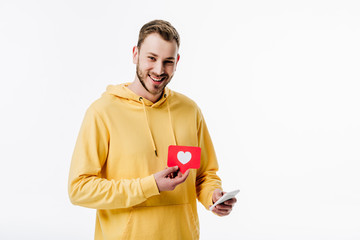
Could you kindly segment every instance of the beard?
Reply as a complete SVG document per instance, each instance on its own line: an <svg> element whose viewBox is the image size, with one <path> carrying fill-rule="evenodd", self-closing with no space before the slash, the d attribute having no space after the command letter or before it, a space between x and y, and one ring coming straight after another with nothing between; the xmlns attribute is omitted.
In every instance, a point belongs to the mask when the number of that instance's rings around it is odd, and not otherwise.
<svg viewBox="0 0 360 240"><path fill-rule="evenodd" d="M146 85L145 80L148 76L148 74L140 70L139 64L137 64L136 69L136 73L139 80L141 84L147 92L154 95L159 93L163 92L165 88L170 81L172 77L172 76L170 77L166 74L160 75L162 76L166 78L168 78L163 80L164 81L168 81L164 83L159 85L153 85L154 90L150 90ZM157 74L152 74L155 75Z"/></svg>

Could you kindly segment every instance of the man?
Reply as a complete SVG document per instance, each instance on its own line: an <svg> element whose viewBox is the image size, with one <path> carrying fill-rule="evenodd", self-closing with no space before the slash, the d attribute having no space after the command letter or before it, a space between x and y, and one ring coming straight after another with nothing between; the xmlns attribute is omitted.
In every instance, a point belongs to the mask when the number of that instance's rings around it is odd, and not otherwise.
<svg viewBox="0 0 360 240"><path fill-rule="evenodd" d="M69 179L69 195L72 203L82 206L97 209L95 239L199 239L199 224L196 201L197 198L207 209L222 196L221 181L217 175L218 165L212 143L203 117L197 105L190 99L165 87L174 75L179 58L178 52L180 39L176 30L170 23L160 20L155 20L144 25L140 31L138 43L133 49L133 61L136 66L136 76L133 82L108 87L106 92L88 108L79 133L72 160ZM201 164L199 169L189 169L183 175L176 166L167 168L168 145L192 146L201 147ZM221 216L228 215L236 201L235 198L217 206L212 212Z"/></svg>

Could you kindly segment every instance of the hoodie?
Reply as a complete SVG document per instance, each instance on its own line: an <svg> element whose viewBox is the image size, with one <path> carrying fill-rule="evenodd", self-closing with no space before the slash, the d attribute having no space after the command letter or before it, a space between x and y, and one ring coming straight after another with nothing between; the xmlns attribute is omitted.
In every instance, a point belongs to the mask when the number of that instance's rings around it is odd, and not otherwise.
<svg viewBox="0 0 360 240"><path fill-rule="evenodd" d="M218 166L214 150L205 121L198 106L191 100L185 96L166 88L161 98L155 104L137 95L128 88L129 83L108 86L107 91L87 109L76 143L71 163L68 186L69 196L72 203L80 206L97 209L96 217L95 236L96 240L105 239L199 239L199 225L196 198L207 208L212 204L212 195L214 190L221 187L221 180L216 174ZM167 168L167 153L169 145L196 146L201 148L201 165L199 169L191 169L188 177L185 182L179 185L172 191L165 191L160 194L153 174Z"/></svg>

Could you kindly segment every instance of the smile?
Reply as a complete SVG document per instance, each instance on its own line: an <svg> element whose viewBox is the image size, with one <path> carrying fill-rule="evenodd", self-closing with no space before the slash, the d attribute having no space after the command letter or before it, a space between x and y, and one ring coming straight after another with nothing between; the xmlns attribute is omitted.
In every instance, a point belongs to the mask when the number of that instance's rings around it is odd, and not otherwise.
<svg viewBox="0 0 360 240"><path fill-rule="evenodd" d="M156 82L160 82L164 80L166 78L164 77L159 78L154 76L148 75L152 80Z"/></svg>

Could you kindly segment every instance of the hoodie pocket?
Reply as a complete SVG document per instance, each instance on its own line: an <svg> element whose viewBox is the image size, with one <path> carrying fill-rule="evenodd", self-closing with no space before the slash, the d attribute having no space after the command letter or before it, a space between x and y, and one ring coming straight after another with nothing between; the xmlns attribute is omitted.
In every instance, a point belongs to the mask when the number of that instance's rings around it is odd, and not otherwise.
<svg viewBox="0 0 360 240"><path fill-rule="evenodd" d="M199 239L199 224L198 219L195 215L190 204L181 204L177 205L154 206L150 207L136 207L132 208L127 225L123 234L123 239L170 239L174 240L179 239Z"/></svg>

